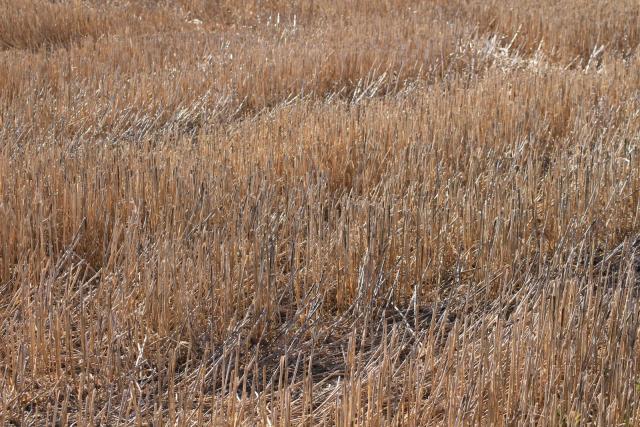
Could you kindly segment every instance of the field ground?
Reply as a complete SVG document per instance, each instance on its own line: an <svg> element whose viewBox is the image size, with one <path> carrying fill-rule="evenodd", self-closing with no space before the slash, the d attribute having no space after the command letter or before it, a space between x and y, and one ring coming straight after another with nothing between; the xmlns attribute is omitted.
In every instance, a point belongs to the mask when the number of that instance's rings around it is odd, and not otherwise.
<svg viewBox="0 0 640 427"><path fill-rule="evenodd" d="M175 0L0 0L0 425L496 425L640 425L640 4L635 0L427 0Z"/></svg>

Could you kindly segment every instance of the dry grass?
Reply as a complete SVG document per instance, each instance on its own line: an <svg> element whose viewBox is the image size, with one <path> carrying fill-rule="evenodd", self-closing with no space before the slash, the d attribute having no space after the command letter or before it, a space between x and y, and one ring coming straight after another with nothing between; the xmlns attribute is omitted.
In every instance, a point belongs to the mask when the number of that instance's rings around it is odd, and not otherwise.
<svg viewBox="0 0 640 427"><path fill-rule="evenodd" d="M0 424L167 425L636 425L640 424L640 119L640 9L635 1L506 2L369 0L267 1L0 1L0 352Z"/></svg>

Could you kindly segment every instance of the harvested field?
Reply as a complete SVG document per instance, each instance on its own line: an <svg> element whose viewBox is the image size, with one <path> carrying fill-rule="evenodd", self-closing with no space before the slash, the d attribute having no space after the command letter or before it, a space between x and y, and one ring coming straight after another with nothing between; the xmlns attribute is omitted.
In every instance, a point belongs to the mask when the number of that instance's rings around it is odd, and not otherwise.
<svg viewBox="0 0 640 427"><path fill-rule="evenodd" d="M487 0L214 0L0 0L0 425L414 425L640 425L640 4L635 0Z"/></svg>

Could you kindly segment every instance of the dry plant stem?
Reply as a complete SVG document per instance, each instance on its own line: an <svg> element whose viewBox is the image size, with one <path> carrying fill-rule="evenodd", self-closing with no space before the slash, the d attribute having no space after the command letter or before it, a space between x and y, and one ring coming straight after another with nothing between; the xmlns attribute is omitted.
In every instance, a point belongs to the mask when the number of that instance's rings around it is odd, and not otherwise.
<svg viewBox="0 0 640 427"><path fill-rule="evenodd" d="M0 425L521 425L639 425L640 181L640 9L634 1L505 2L372 0L263 1L0 1Z"/></svg>

